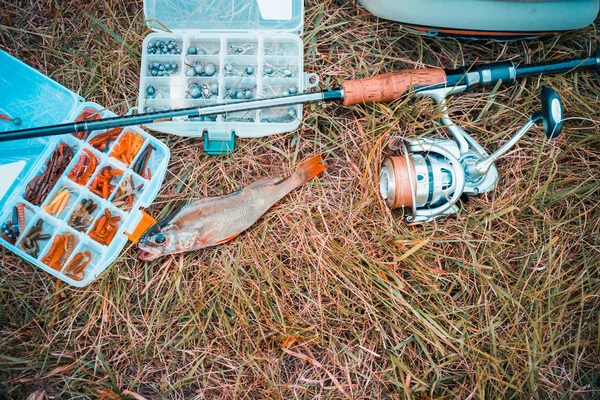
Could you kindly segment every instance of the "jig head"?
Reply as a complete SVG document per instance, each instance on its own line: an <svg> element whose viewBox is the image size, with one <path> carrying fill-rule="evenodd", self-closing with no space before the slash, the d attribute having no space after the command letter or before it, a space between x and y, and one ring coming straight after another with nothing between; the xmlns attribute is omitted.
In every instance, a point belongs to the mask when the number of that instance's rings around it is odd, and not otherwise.
<svg viewBox="0 0 600 400"><path fill-rule="evenodd" d="M391 150L401 150L401 154L387 157L383 160L380 172L379 187L381 195L391 209L408 208L412 211L404 217L408 223L422 223L431 221L436 218L456 213L458 209L457 203L463 194L472 196L493 190L498 180L498 171L494 163L506 153L537 123L543 122L547 138L552 139L558 136L562 130L563 108L559 95L553 89L543 88L541 93L542 109L533 113L527 123L509 140L491 155L460 127L452 122L447 112L445 101L446 92L431 91L423 93L442 105L443 115L439 122L443 126L451 133L453 139L427 137L419 139L401 138Z"/></svg>

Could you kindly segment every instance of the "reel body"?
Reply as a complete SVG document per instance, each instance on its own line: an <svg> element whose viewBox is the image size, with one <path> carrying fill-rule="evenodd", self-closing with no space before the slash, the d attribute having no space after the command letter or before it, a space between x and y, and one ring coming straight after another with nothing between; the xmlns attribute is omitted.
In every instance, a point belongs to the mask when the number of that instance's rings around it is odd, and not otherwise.
<svg viewBox="0 0 600 400"><path fill-rule="evenodd" d="M413 223L426 222L436 217L451 214L457 211L455 205L464 190L465 182L465 175L461 168L459 159L460 153L457 144L453 140L426 138L421 140L409 139L401 139L396 148L402 149L401 155L389 157L384 160L380 174L380 193L390 208L411 208L413 214L406 216L407 222Z"/></svg>
<svg viewBox="0 0 600 400"><path fill-rule="evenodd" d="M380 169L379 188L382 197L391 209L407 208L412 211L405 216L407 223L422 223L458 212L459 208L457 204L463 194L473 196L493 190L499 179L499 174L494 162L509 150L537 122L544 122L547 138L552 139L559 134L562 127L561 122L563 117L562 104L557 93L551 89L545 87L542 91L542 110L532 114L530 120L507 142L491 155L465 131L450 120L445 104L445 97L448 91L440 90L425 93L443 107L443 115L439 123L449 131L453 139L439 138L429 136L418 139L402 138L390 147L395 154L384 159Z"/></svg>

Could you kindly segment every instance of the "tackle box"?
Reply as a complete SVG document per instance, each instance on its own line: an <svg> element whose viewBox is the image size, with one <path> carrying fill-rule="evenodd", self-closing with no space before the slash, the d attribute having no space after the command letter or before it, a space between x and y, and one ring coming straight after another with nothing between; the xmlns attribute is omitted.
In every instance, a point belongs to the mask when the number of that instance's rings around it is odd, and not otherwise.
<svg viewBox="0 0 600 400"><path fill-rule="evenodd" d="M163 181L170 155L169 148L136 125L124 128L105 148L96 144L103 137L93 140L106 131L93 131L84 141L69 135L15 141L0 143L0 223L3 227L0 243L22 258L73 286L82 287L88 285L118 257L127 242L126 232L134 231L142 217L141 207L148 207L156 197ZM103 117L111 117L116 115L95 103L86 102L83 98L8 54L0 50L0 114L21 120L18 126L12 121L0 120L0 132L70 122L76 118L85 110L96 110ZM73 150L73 156L57 179L47 196L33 199L28 194L42 189L36 177L47 172L48 160L57 152L66 153L65 144ZM114 188L99 192L94 187L94 182L105 166L123 172L110 180ZM95 165L86 182L76 183L69 175L83 157ZM119 157L115 149L127 134L137 136L133 149L138 148L134 159ZM48 253L61 234L69 238L68 259L56 260ZM111 218L115 218L116 235L111 239L94 239L104 224L101 219L107 215L107 209ZM69 277L64 269L78 254L85 255L84 259L90 261L81 273ZM58 211L49 206L56 196L65 189L70 193ZM92 212L81 223L80 214L84 215L79 205L87 205ZM140 160L147 146L155 147L149 155ZM19 231L14 241L6 232ZM127 191L130 184L139 190ZM45 263L62 266L53 269ZM32 237L40 238L33 245Z"/></svg>
<svg viewBox="0 0 600 400"><path fill-rule="evenodd" d="M304 5L302 0L144 0L144 11L147 24L154 32L148 35L143 42L139 101L138 108L139 112L185 107L202 106L297 93L318 85L318 75L304 73L302 38ZM211 118L205 117L147 125L152 129L171 134L195 137L204 136L204 150L213 155L224 154L233 150L235 137L251 138L293 131L299 126L302 119L302 105L268 109L219 115Z"/></svg>

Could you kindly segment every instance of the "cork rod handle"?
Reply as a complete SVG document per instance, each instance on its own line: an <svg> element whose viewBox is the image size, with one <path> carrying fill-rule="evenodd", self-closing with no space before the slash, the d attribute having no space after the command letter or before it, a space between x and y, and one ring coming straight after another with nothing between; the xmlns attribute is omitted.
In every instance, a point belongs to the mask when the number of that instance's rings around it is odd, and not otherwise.
<svg viewBox="0 0 600 400"><path fill-rule="evenodd" d="M446 82L446 75L443 69L413 69L383 74L369 78L345 81L342 85L344 90L344 105L348 106L358 104L378 102L390 102L399 98L414 87L425 87L440 84Z"/></svg>

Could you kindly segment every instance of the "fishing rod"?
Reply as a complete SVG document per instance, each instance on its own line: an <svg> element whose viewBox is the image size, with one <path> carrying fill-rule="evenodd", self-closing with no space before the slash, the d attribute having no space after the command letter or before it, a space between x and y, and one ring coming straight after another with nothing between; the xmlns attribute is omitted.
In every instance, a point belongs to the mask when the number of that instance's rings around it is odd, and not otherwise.
<svg viewBox="0 0 600 400"><path fill-rule="evenodd" d="M466 92L474 88L494 86L500 81L505 84L511 84L520 78L545 74L555 74L584 69L600 68L600 50L597 50L592 57L578 58L544 63L516 65L511 61L476 65L453 70L435 69L408 69L379 75L367 78L344 81L339 89L296 94L283 97L266 98L214 105L167 110L94 120L86 120L69 123L9 131L0 134L0 142L84 132L136 125L155 123L213 115L275 107L281 107L301 104L340 101L346 106L369 103L394 101L409 93L432 97L440 104L446 95Z"/></svg>

